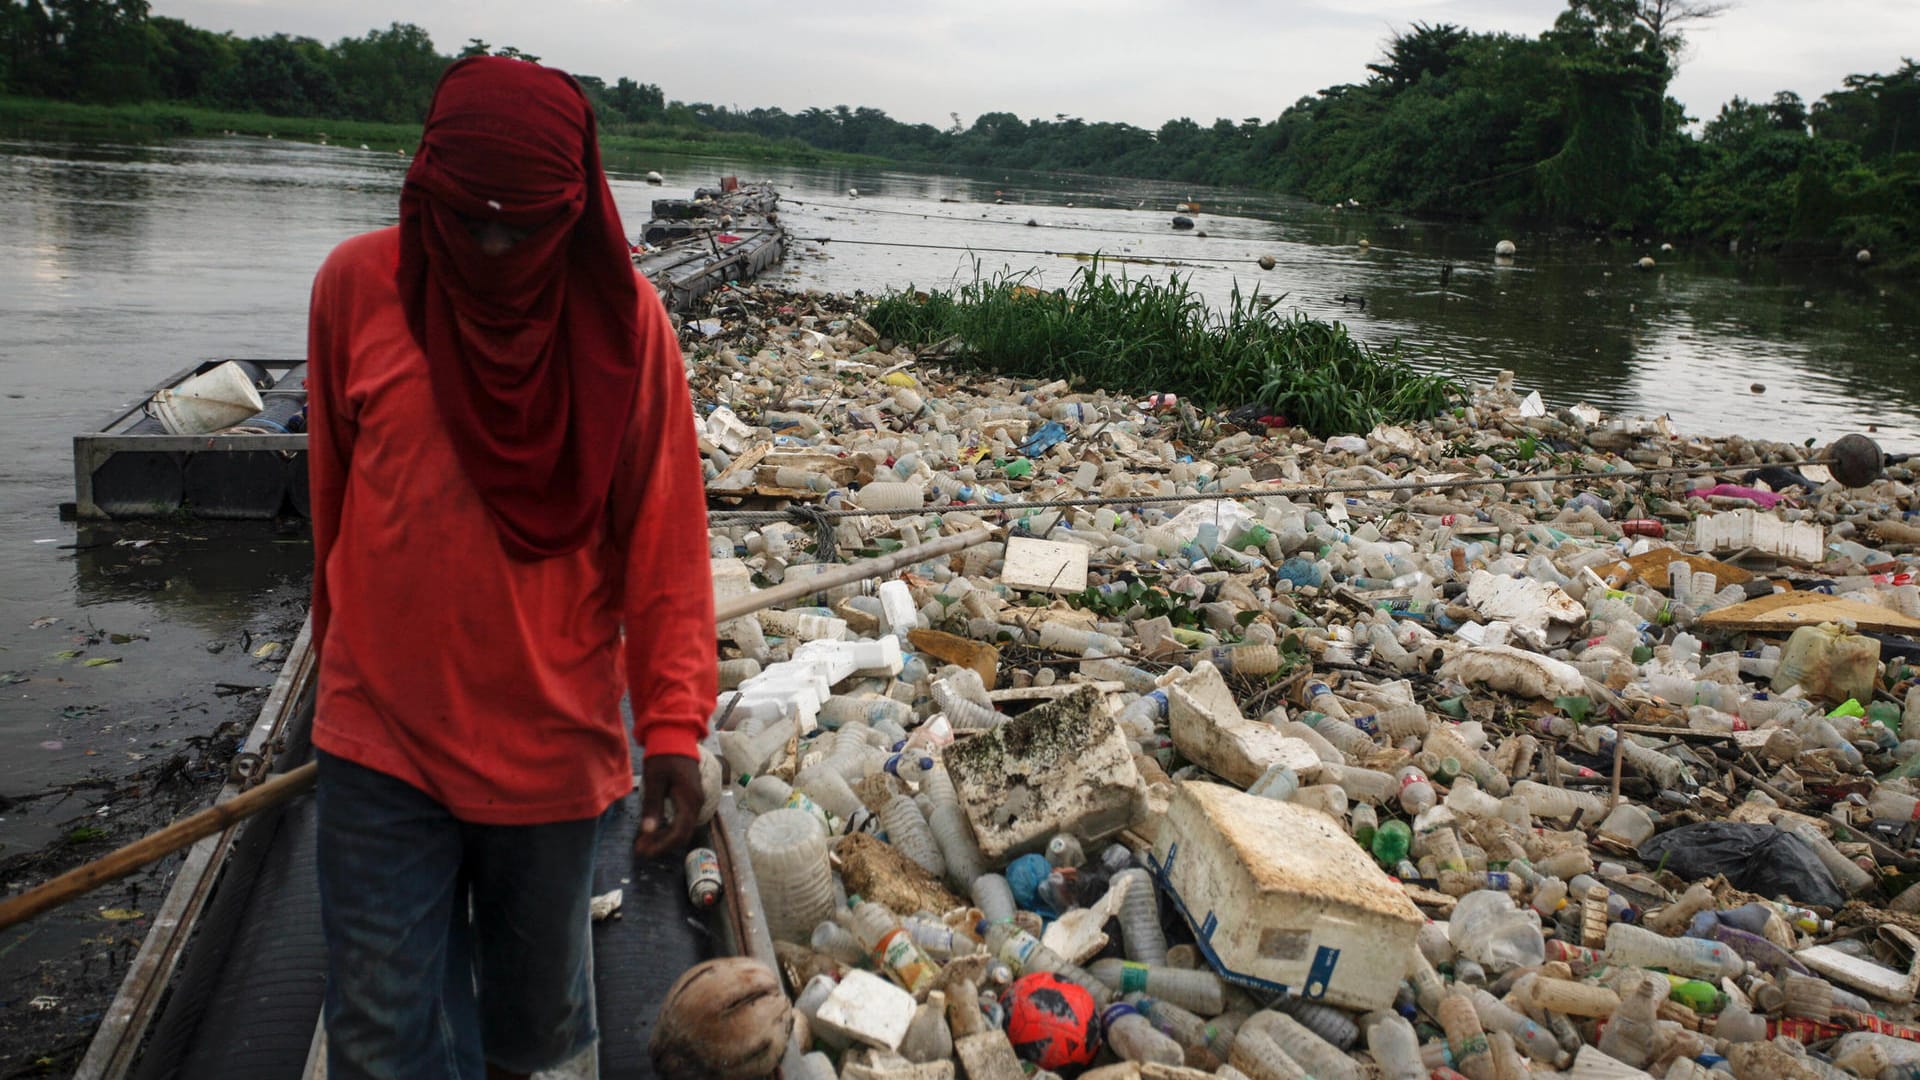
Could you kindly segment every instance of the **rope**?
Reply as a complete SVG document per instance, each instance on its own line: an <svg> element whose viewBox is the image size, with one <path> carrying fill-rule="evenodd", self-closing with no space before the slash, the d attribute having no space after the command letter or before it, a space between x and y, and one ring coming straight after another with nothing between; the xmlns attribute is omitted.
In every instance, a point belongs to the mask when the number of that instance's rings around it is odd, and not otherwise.
<svg viewBox="0 0 1920 1080"><path fill-rule="evenodd" d="M1641 479L1661 475L1687 475L1780 465L1820 464L1824 460L1764 462L1750 466L1698 465L1565 473L1525 474L1503 477L1458 478L1447 480L1406 480L1297 487L1267 490L1122 497L1091 497L1045 501L970 503L923 507L917 510L822 509L807 506L805 515L796 519L795 510L739 511L710 511L709 523L721 525L823 520L881 516L903 516L920 513L1001 513L1013 511L1125 505L1131 506L1218 501L1225 499L1253 499L1305 497L1378 491L1434 491L1491 485L1502 486L1534 482Z"/></svg>

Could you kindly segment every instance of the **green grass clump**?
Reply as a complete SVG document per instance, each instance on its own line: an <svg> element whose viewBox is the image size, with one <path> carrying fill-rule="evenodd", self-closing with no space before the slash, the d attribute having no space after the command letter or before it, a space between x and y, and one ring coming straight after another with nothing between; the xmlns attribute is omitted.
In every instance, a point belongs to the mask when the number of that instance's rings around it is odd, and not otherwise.
<svg viewBox="0 0 1920 1080"><path fill-rule="evenodd" d="M1257 404L1318 436L1369 432L1377 423L1415 421L1436 416L1465 391L1456 381L1421 372L1400 358L1398 347L1378 351L1354 339L1343 324L1274 311L1277 300L1234 288L1223 309L1211 309L1177 273L1164 282L1103 274L1098 260L1078 270L1067 288L1045 292L1026 284L1031 272L980 276L952 291L890 293L875 303L866 319L884 336L920 346L957 336L962 357L997 372L1046 379L1066 378L1082 385L1129 393L1176 392L1215 408Z"/></svg>

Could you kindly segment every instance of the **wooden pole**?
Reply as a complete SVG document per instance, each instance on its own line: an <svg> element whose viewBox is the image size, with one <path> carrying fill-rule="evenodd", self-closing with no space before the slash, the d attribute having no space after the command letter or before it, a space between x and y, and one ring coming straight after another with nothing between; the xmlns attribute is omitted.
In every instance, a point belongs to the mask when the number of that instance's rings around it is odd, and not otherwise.
<svg viewBox="0 0 1920 1080"><path fill-rule="evenodd" d="M260 811L278 805L313 788L318 767L310 762L243 792L226 801L175 822L105 856L67 872L31 890L0 903L0 931L119 878L214 833L230 827Z"/></svg>
<svg viewBox="0 0 1920 1080"><path fill-rule="evenodd" d="M253 815L313 789L318 767L311 761L207 809L176 822L100 858L76 868L19 895L0 902L0 930L4 930L128 874L212 834L231 827ZM871 559L863 560L799 581L723 600L716 605L716 622L723 622L830 588L890 573L903 567L958 552L991 538L993 532L983 528L964 532Z"/></svg>

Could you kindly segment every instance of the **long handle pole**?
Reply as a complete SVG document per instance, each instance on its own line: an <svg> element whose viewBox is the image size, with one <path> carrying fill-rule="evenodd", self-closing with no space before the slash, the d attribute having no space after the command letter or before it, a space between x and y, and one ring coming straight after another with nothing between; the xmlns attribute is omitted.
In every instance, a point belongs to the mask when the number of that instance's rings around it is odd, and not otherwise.
<svg viewBox="0 0 1920 1080"><path fill-rule="evenodd" d="M35 888L0 903L0 931L13 926L123 876L214 833L230 827L255 814L313 789L317 767L311 762L258 785L212 807L175 822L109 854L67 872Z"/></svg>
<svg viewBox="0 0 1920 1080"><path fill-rule="evenodd" d="M310 791L316 783L317 765L309 762L61 875L19 895L0 902L0 930L4 930L120 878L212 834L227 829L253 815ZM851 563L820 575L725 600L716 604L716 620L722 622L813 594L818 591L890 573L904 567L960 551L991 538L991 530L977 529L932 541L883 556Z"/></svg>

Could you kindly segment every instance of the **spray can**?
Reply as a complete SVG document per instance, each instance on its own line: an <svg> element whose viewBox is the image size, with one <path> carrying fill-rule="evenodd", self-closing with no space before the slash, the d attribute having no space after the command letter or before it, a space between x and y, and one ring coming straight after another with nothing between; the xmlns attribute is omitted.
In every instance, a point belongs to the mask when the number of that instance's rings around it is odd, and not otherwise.
<svg viewBox="0 0 1920 1080"><path fill-rule="evenodd" d="M689 901L697 908L710 908L718 901L724 886L716 852L705 847L692 849L687 855L684 863Z"/></svg>

